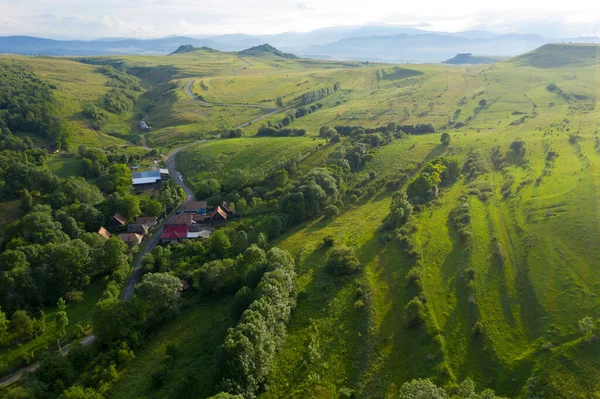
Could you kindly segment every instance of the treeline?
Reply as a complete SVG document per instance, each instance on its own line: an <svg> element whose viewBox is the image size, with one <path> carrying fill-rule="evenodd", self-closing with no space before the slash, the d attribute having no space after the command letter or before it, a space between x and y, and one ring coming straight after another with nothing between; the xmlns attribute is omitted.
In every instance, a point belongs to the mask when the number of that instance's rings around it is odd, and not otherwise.
<svg viewBox="0 0 600 399"><path fill-rule="evenodd" d="M274 136L278 137L287 136L303 136L308 132L304 129L293 129L287 127L296 119L308 115L322 108L323 104L319 103L308 107L301 107L294 111L285 115L279 123L273 123L271 120L264 124L258 129L257 134L259 136Z"/></svg>
<svg viewBox="0 0 600 399"><path fill-rule="evenodd" d="M273 124L270 120L259 128L257 132L257 136L283 137L296 136L303 136L307 133L306 129L295 129L286 127L282 124Z"/></svg>
<svg viewBox="0 0 600 399"><path fill-rule="evenodd" d="M0 71L0 131L4 137L19 131L24 131L38 134L46 138L55 146L59 148L66 148L71 134L70 127L59 116L56 110L56 101L50 85L38 78L23 65L16 63L1 64Z"/></svg>
<svg viewBox="0 0 600 399"><path fill-rule="evenodd" d="M105 65L101 68L103 73L112 79L107 83L108 86L115 87L123 89L129 89L135 91L142 91L142 89L139 78L135 76L131 75L126 72L119 70L110 65Z"/></svg>
<svg viewBox="0 0 600 399"><path fill-rule="evenodd" d="M243 313L241 319L235 328L230 328L220 351L220 367L222 378L220 385L221 389L232 394L240 394L247 398L255 398L259 390L264 389L273 364L276 352L281 346L286 334L286 326L295 307L297 294L295 279L294 262L290 254L274 247L267 253L265 267L267 271L262 277L255 291L254 300Z"/></svg>
<svg viewBox="0 0 600 399"><path fill-rule="evenodd" d="M335 83L333 87L322 88L320 89L303 93L298 99L300 105L306 105L320 100L326 97L335 93L339 88L339 83Z"/></svg>
<svg viewBox="0 0 600 399"><path fill-rule="evenodd" d="M101 109L90 102L83 104L83 115L90 119L90 123L91 127L95 130L100 130L108 123L109 119L108 114Z"/></svg>

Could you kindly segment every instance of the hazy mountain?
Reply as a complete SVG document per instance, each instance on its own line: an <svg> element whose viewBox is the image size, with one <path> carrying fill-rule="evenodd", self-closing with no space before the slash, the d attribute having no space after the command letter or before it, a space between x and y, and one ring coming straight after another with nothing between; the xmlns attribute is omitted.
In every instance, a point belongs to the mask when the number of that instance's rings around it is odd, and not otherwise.
<svg viewBox="0 0 600 399"><path fill-rule="evenodd" d="M459 53L469 53L496 56L514 56L531 50L550 42L568 42L599 43L600 39L587 37L566 39L548 39L535 35L500 35L495 33L477 30L453 33L426 31L404 26L386 26L367 25L357 26L328 27L307 32L289 32L272 35L231 34L199 37L171 36L155 39L104 38L90 41L74 40L55 40L24 36L0 37L0 52L8 53L54 55L159 54L170 54L183 45L189 45L195 47L208 47L223 51L239 51L268 43L283 51L311 58L398 62L440 62L450 58Z"/></svg>
<svg viewBox="0 0 600 399"><path fill-rule="evenodd" d="M428 34L409 35L405 34L391 36L357 37L341 40L323 45L313 46L298 52L297 54L319 58L330 58L352 60L402 62L439 62L452 57L458 53L469 53L486 54L498 56L512 56L532 50L549 42L545 38L535 35L519 35L515 34L473 39L460 36L428 33Z"/></svg>

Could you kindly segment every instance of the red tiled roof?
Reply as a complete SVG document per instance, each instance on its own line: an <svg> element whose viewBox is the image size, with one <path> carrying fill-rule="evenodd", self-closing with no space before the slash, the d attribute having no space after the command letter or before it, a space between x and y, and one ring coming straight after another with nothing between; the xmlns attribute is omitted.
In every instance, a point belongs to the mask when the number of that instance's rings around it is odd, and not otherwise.
<svg viewBox="0 0 600 399"><path fill-rule="evenodd" d="M187 238L188 230L188 226L184 225L180 225L182 226L170 226L166 228L161 236L161 239L180 239Z"/></svg>
<svg viewBox="0 0 600 399"><path fill-rule="evenodd" d="M210 216L211 220L214 217L218 214L224 219L227 219L227 213L219 206L217 206Z"/></svg>
<svg viewBox="0 0 600 399"><path fill-rule="evenodd" d="M184 209L189 210L201 209L205 209L207 206L207 201L203 201L205 200L201 201L191 201L187 202L184 206Z"/></svg>
<svg viewBox="0 0 600 399"><path fill-rule="evenodd" d="M109 239L111 236L109 232L103 227L100 227L99 231L97 233L101 236L106 239Z"/></svg>
<svg viewBox="0 0 600 399"><path fill-rule="evenodd" d="M170 225L190 225L192 224L193 216L191 213L182 213L178 215L177 215L171 220L166 224Z"/></svg>
<svg viewBox="0 0 600 399"><path fill-rule="evenodd" d="M125 217L118 212L112 217L116 220L122 225L125 225L127 221Z"/></svg>

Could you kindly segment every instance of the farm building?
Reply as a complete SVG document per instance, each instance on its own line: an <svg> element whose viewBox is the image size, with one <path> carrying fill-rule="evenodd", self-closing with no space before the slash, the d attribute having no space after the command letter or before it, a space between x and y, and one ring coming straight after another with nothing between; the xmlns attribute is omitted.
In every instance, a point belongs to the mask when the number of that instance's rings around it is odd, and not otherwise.
<svg viewBox="0 0 600 399"><path fill-rule="evenodd" d="M184 206L184 212L193 212L202 214L206 214L207 206L207 201L188 201Z"/></svg>
<svg viewBox="0 0 600 399"><path fill-rule="evenodd" d="M169 171L170 170L161 168L162 169L159 169L160 174L162 179L168 179L170 175Z"/></svg>
<svg viewBox="0 0 600 399"><path fill-rule="evenodd" d="M110 221L109 223L109 227L116 228L123 226L125 226L127 222L126 218L124 216L117 212Z"/></svg>
<svg viewBox="0 0 600 399"><path fill-rule="evenodd" d="M97 233L101 236L106 239L109 239L111 236L109 232L103 227L100 227L100 228Z"/></svg>
<svg viewBox="0 0 600 399"><path fill-rule="evenodd" d="M210 224L213 226L220 226L224 225L227 219L227 214L220 206L216 206L218 207L210 214Z"/></svg>
<svg viewBox="0 0 600 399"><path fill-rule="evenodd" d="M152 171L136 172L132 173L132 183L134 186L150 184L154 184L162 180L161 174L159 170L150 170Z"/></svg>
<svg viewBox="0 0 600 399"><path fill-rule="evenodd" d="M139 234L133 233L125 233L119 235L120 239L127 244L131 246L131 245L135 244L140 245L143 239L143 236Z"/></svg>
<svg viewBox="0 0 600 399"><path fill-rule="evenodd" d="M151 129L143 119L140 123L140 129L144 131L150 131Z"/></svg>

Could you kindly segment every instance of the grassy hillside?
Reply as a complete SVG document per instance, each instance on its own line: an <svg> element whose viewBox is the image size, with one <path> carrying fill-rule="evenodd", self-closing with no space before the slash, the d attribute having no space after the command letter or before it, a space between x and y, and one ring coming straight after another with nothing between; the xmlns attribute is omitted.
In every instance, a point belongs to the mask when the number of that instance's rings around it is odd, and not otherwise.
<svg viewBox="0 0 600 399"><path fill-rule="evenodd" d="M167 149L222 132L263 114L265 109L238 106L247 103L273 107L281 96L284 110L268 119L280 123L284 112L294 111L302 94L339 84L339 90L318 100L322 107L292 122L290 128L308 130L306 137L253 137L262 121L246 127L242 138L205 141L186 148L176 157L177 168L196 192L211 178L223 187L233 180L253 189L274 173L291 160L297 165L289 179L298 179L351 141L347 137L334 144L316 136L322 126L350 125L377 128L392 122L402 125L433 123L437 133L396 138L389 144L375 149L371 160L357 173L357 179L370 176L381 184L354 203L343 202L339 217L317 217L291 229L271 243L290 252L295 257L299 296L281 350L277 353L268 388L261 398L336 398L353 392L357 398L394 398L403 383L414 378L429 378L450 389L468 377L506 397L585 398L598 394L598 340L583 337L577 324L584 316L598 317L600 278L595 267L600 256L599 171L598 46L557 44L508 60L488 65L457 67L445 65L384 65L287 59L272 55L226 53L198 48L164 57L97 58L94 62L124 63L126 71L140 78L145 88L131 115L142 113L154 130L146 135L149 146ZM106 397L210 397L215 387L214 355L229 325L230 298L190 300L179 318L168 323L141 350ZM439 156L456 157L463 173L453 184L442 186L439 195L428 204L415 207L413 240L417 256L407 254L399 239L381 227L390 211L392 191L384 184L401 177L413 178L427 162ZM325 237L355 249L363 272L352 276L335 276L325 270ZM170 344L179 349L169 383L153 391L151 374L163 360ZM409 328L406 306L417 295L425 306L425 324ZM98 83L87 95L98 99L105 89L93 66L50 59L49 64L64 62L64 68L80 64ZM47 165L54 173L65 176L78 174L73 161L54 159ZM193 79L192 92L210 104L190 99L183 87ZM420 271L418 283L406 277L412 269ZM457 209L468 215L461 226L456 220ZM67 99L75 85L57 89ZM448 132L450 144L440 144L440 132ZM38 65L40 73L51 67Z"/></svg>
<svg viewBox="0 0 600 399"><path fill-rule="evenodd" d="M428 311L427 326L414 330L404 324L404 306L416 293L404 277L416 261L404 255L395 241L381 242L379 229L389 207L390 192L380 192L333 220L318 219L291 231L275 243L296 255L301 293L284 348L278 357L268 397L337 397L342 387L354 390L362 397L390 397L406 379L428 376L445 385L471 378L509 398L543 390L551 397L584 397L593 384L595 364L585 353L587 344L579 339L578 320L594 313L600 301L595 293L600 283L593 266L600 255L597 249L599 215L596 208L598 182L596 65L579 64L548 68L535 63L524 64L523 57L538 59L543 56L534 54L488 66L461 68L410 65L418 74L399 73L399 79L377 79L376 67L321 72L339 82L346 91L324 101L324 108L294 122L294 126L305 127L314 135L321 125L350 124L376 126L389 119L409 123L431 121L439 128L452 119L465 125L448 131L453 139L449 147L439 145L439 135L415 136L379 149L367 167L386 179L438 155L457 156L463 164L469 156L477 161L477 174L464 171L461 179L443 192L439 199L418 214L416 239L422 252L422 284ZM355 248L365 269L364 278L333 279L323 270L324 252L320 244L327 235ZM185 175L209 177L203 168L223 156L236 162L239 156L221 148L221 156L212 153L219 142L190 149L181 156L191 166L182 168ZM451 211L463 202L469 205L471 239L464 243L451 220ZM367 288L372 295L364 308L355 308L357 286ZM523 140L526 154L520 158L511 148L512 142ZM263 152L246 161L250 171L262 164ZM307 345L319 346L321 358L310 362ZM243 78L236 78L229 90L245 92ZM476 322L483 324L483 335L472 333ZM581 60L590 54L590 46L581 46ZM403 113L403 106L417 104L415 112ZM191 162L194 156L203 158L203 162ZM275 143L278 139L255 139ZM385 66L391 76L395 70Z"/></svg>

